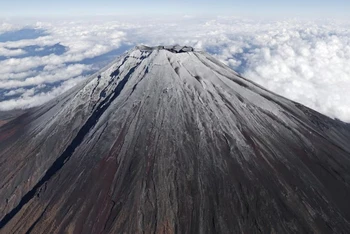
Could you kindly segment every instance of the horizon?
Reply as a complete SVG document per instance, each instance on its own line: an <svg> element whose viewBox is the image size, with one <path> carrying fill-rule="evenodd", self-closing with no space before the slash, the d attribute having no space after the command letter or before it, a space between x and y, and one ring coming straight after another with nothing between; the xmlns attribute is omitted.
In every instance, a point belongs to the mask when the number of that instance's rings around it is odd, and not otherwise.
<svg viewBox="0 0 350 234"><path fill-rule="evenodd" d="M143 17L159 15L193 15L198 16L205 15L209 16L220 15L233 15L249 17L257 16L262 17L322 17L349 18L350 6L350 2L339 0L332 1L300 0L291 2L274 0L262 1L255 0L239 1L200 1L196 0L191 2L185 1L150 1L146 3L140 0L124 2L105 0L97 2L91 0L82 2L73 2L66 0L51 2L40 0L29 1L21 0L4 2L0 10L1 17L53 17L104 16L112 15L119 16L132 16L136 14Z"/></svg>

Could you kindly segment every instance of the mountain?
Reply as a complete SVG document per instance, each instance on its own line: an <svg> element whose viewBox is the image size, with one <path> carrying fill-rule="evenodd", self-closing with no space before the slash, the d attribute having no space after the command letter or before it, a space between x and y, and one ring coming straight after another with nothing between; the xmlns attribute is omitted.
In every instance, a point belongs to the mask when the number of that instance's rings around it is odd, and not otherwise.
<svg viewBox="0 0 350 234"><path fill-rule="evenodd" d="M140 46L124 54L110 65L66 93L40 107L34 108L3 124L0 129L0 233L231 233L350 233L350 125L331 119L308 108L272 93L244 78L206 53L197 51L189 47L172 46L164 47L150 47Z"/></svg>

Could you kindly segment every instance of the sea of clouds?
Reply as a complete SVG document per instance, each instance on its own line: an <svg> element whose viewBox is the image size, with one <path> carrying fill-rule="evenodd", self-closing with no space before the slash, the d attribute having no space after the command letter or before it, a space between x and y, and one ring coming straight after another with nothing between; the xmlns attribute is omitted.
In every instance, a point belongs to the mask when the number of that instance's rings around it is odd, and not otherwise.
<svg viewBox="0 0 350 234"><path fill-rule="evenodd" d="M350 121L350 23L338 20L265 20L230 17L212 17L203 18L186 16L177 18L131 19L103 19L26 21L14 22L10 20L0 21L0 110L7 110L37 106L53 98L71 88L127 50L138 44L157 45L179 44L192 46L210 53L244 76L278 94L303 104L333 118L337 118L346 122Z"/></svg>

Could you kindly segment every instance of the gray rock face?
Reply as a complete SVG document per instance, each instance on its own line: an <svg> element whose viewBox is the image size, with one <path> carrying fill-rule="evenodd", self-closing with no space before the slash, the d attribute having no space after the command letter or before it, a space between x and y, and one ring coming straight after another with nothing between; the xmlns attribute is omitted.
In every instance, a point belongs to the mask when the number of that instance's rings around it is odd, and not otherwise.
<svg viewBox="0 0 350 234"><path fill-rule="evenodd" d="M15 119L0 126L0 233L350 233L350 126L341 122L330 119L301 105L280 97L245 79L207 54L188 47L173 46L169 47L138 47L124 55L77 87L43 106L28 111Z"/></svg>
<svg viewBox="0 0 350 234"><path fill-rule="evenodd" d="M153 51L157 50L157 51L161 50L165 50L169 51L173 53L182 53L191 52L195 51L194 48L187 46L173 45L175 46L158 46L154 47L142 46L137 46L136 49L142 51Z"/></svg>

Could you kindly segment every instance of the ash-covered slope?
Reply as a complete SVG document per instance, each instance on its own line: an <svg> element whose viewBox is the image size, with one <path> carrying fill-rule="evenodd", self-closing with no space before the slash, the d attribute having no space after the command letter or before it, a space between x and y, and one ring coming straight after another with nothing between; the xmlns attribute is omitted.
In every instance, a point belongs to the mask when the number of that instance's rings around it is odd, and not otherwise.
<svg viewBox="0 0 350 234"><path fill-rule="evenodd" d="M350 233L350 126L328 118L303 106L276 95L243 78L205 53L195 51L188 47L138 47L121 57L110 66L69 92L39 108L33 109L0 127L0 233L7 233Z"/></svg>

